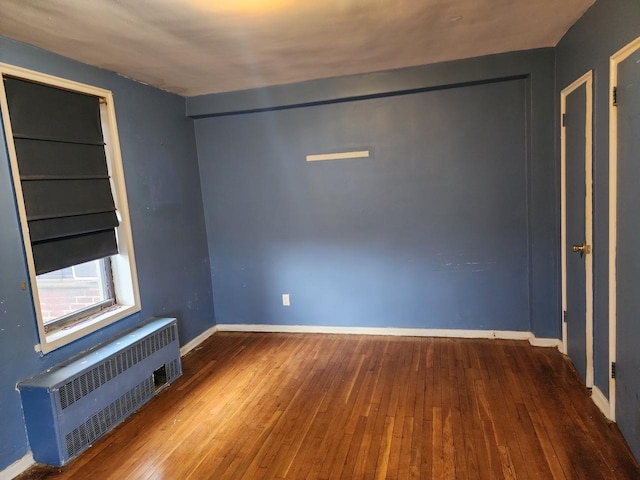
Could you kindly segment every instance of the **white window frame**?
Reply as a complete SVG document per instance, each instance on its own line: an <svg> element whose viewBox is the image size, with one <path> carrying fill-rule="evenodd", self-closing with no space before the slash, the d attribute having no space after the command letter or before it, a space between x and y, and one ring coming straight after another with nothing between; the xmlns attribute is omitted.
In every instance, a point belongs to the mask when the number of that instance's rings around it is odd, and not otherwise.
<svg viewBox="0 0 640 480"><path fill-rule="evenodd" d="M36 274L16 154L4 82L0 80L0 103L13 180L26 256L30 283L40 342L34 349L45 354L116 322L141 310L141 305L125 184L113 96L111 91L11 65L0 63L0 77L7 75L76 92L92 95L100 98L100 111L110 183L119 222L116 232L119 254L110 257L116 301L116 307L86 320L80 320L76 325L47 333L44 328L36 279Z"/></svg>

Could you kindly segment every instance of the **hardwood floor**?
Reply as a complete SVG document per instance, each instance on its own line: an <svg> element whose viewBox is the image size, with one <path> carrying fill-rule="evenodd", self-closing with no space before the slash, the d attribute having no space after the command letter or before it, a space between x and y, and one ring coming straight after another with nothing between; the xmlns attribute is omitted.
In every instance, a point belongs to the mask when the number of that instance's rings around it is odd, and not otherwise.
<svg viewBox="0 0 640 480"><path fill-rule="evenodd" d="M527 342L511 341L294 334L217 333L183 360L184 376L69 465L61 469L36 466L20 478L31 479L372 479L640 479L640 470L615 425L609 424L592 402L570 363L556 349L531 347Z"/></svg>

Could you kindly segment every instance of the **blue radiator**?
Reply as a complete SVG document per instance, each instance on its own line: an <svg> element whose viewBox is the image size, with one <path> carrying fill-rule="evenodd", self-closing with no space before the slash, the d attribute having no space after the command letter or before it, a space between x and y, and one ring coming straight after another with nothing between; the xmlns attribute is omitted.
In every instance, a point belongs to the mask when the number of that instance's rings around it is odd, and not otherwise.
<svg viewBox="0 0 640 480"><path fill-rule="evenodd" d="M155 318L115 340L54 367L46 372L19 384L28 435L34 459L38 462L58 466L65 464L87 448L95 441L153 397L160 389L172 382L182 374L176 318Z"/></svg>

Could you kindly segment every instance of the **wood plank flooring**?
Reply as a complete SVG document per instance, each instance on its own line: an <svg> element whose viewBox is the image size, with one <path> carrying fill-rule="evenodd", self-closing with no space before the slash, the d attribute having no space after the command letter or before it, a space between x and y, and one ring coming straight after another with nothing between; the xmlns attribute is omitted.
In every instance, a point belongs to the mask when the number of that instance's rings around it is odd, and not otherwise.
<svg viewBox="0 0 640 480"><path fill-rule="evenodd" d="M616 426L607 422L588 396L569 361L553 348L535 348L525 342L513 341L295 334L228 333L217 333L183 359L184 376L64 469L36 466L20 478L25 479L322 479L581 479L640 479L640 470Z"/></svg>

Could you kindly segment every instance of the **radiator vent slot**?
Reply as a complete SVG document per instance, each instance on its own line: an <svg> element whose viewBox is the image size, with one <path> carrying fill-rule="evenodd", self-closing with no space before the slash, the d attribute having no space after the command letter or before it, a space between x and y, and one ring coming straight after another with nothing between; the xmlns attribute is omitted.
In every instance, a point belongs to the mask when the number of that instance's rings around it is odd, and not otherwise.
<svg viewBox="0 0 640 480"><path fill-rule="evenodd" d="M167 382L170 383L174 380L181 374L181 370L179 368L178 364L178 360L174 360L169 364L167 366Z"/></svg>
<svg viewBox="0 0 640 480"><path fill-rule="evenodd" d="M153 395L154 391L153 379L148 378L103 409L91 417L84 423L66 435L66 442L67 454L69 458L82 451L127 416L134 411Z"/></svg>
<svg viewBox="0 0 640 480"><path fill-rule="evenodd" d="M60 387L60 408L64 409L109 381L175 340L175 328L167 327L142 341L128 348L107 361ZM170 380L176 376L169 376Z"/></svg>
<svg viewBox="0 0 640 480"><path fill-rule="evenodd" d="M58 365L37 376L19 383L29 442L36 462L57 466L62 466L79 454L178 378L182 373L176 318L154 318L114 340L106 343Z"/></svg>

